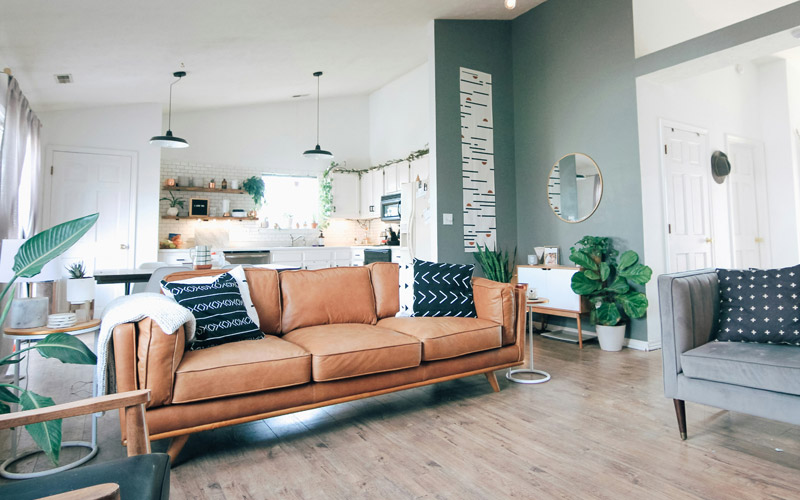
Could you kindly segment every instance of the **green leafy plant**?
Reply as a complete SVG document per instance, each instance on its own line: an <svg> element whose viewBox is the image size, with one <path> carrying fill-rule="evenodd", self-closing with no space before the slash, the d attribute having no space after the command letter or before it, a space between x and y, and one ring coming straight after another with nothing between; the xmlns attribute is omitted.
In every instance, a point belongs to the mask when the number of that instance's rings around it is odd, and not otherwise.
<svg viewBox="0 0 800 500"><path fill-rule="evenodd" d="M515 247L513 255L509 260L509 254L507 251L489 250L487 244L482 248L478 244L476 253L472 254L480 265L485 277L491 280L504 283L508 283L512 280L517 251Z"/></svg>
<svg viewBox="0 0 800 500"><path fill-rule="evenodd" d="M17 252L12 269L15 274L0 295L0 304L8 297L0 317L0 326L4 323L13 301L13 289L15 281L20 277L29 278L40 273L44 265L57 257L76 243L97 221L99 214L94 214L58 225L37 234L25 242ZM21 362L25 352L36 349L44 358L55 358L64 363L81 364L96 364L96 357L92 351L77 338L65 333L53 333L29 347L18 351L0 359L0 367ZM0 414L10 413L10 404L19 404L22 410L31 410L55 405L53 399L8 383L0 383ZM57 466L61 445L61 419L25 426L34 441Z"/></svg>
<svg viewBox="0 0 800 500"><path fill-rule="evenodd" d="M184 208L185 200L177 198L170 190L169 193L170 197L164 197L160 198L160 201L165 201L169 202L169 207L177 207Z"/></svg>
<svg viewBox="0 0 800 500"><path fill-rule="evenodd" d="M79 279L85 277L85 266L83 261L79 261L68 266L66 268L72 279Z"/></svg>
<svg viewBox="0 0 800 500"><path fill-rule="evenodd" d="M651 279L652 271L650 267L640 263L638 254L631 250L624 252L617 261L618 251L614 250L610 238L585 236L571 248L570 260L583 269L572 276L571 289L577 294L586 296L592 306L590 310L590 321L594 324L613 326L625 321L629 318L639 318L645 315L648 305L648 301L645 294L635 290L631 284L645 285Z"/></svg>
<svg viewBox="0 0 800 500"><path fill-rule="evenodd" d="M263 179L255 176L251 176L244 181L242 185L243 189L253 198L256 210L262 206L264 198L265 188L265 184Z"/></svg>
<svg viewBox="0 0 800 500"><path fill-rule="evenodd" d="M319 211L320 221L319 225L320 229L326 229L329 225L329 220L333 210L332 181L331 176L330 176L333 170L339 167L339 164L335 162L331 162L329 168L324 171L320 180L319 197Z"/></svg>

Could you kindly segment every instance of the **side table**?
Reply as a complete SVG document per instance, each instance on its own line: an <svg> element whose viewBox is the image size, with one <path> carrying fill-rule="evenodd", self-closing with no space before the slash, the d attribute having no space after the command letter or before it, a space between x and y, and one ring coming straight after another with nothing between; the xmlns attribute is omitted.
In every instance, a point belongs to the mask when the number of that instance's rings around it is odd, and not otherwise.
<svg viewBox="0 0 800 500"><path fill-rule="evenodd" d="M535 299L530 299L526 301L526 309L528 321L528 326L529 364L529 368L509 370L506 374L506 378L512 382L526 384L537 384L549 381L551 378L550 374L541 370L534 369L533 350L533 314L534 310L537 305L547 303L549 299L541 298ZM531 374L540 376L543 378L523 378L516 375L518 374Z"/></svg>
<svg viewBox="0 0 800 500"><path fill-rule="evenodd" d="M92 415L91 442L81 441L62 442L62 447L84 447L90 449L89 454L77 460L59 467L38 472L24 473L14 473L7 470L10 465L19 460L34 454L42 452L40 450L33 450L17 455L17 428L12 428L11 443L11 456L0 465L0 476L10 479L25 479L39 477L74 468L90 460L96 455L98 450L97 439L96 415ZM45 327L25 329L5 328L4 334L14 340L14 352L18 352L23 344L30 344L38 341L53 333L66 333L73 336L81 334L94 332L95 351L100 327L100 319L94 319L87 322L76 324L70 327L58 329L50 329ZM15 363L14 368L14 385L19 386L20 374L20 363ZM93 375L92 388L92 395L94 395L94 377Z"/></svg>

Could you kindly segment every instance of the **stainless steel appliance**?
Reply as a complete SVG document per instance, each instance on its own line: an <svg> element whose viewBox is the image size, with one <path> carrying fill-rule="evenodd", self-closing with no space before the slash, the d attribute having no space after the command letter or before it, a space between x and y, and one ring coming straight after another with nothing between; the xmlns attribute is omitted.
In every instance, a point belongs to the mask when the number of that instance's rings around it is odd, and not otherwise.
<svg viewBox="0 0 800 500"><path fill-rule="evenodd" d="M374 262L392 262L391 255L391 248L383 248L379 249L373 248L364 248L364 265Z"/></svg>
<svg viewBox="0 0 800 500"><path fill-rule="evenodd" d="M401 221L401 194L400 192L392 194L381 196L381 220L386 221Z"/></svg>
<svg viewBox="0 0 800 500"><path fill-rule="evenodd" d="M242 250L226 250L223 252L226 261L233 265L244 264L258 265L259 264L270 264L270 254L269 250Z"/></svg>

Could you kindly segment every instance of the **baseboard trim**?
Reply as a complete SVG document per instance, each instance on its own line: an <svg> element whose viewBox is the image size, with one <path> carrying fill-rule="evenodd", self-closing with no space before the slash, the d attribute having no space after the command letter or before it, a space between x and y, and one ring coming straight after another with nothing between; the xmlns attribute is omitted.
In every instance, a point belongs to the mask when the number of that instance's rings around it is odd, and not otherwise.
<svg viewBox="0 0 800 500"><path fill-rule="evenodd" d="M644 351L650 351L651 349L649 343L646 341L636 339L626 338L624 342L624 346L634 349Z"/></svg>
<svg viewBox="0 0 800 500"><path fill-rule="evenodd" d="M648 341L645 341L636 339L626 338L624 341L623 345L636 350L647 351L655 350L661 348L660 342L651 345ZM576 336L578 331L577 328L557 326L552 326L548 329L555 330L561 330L576 334ZM586 330L583 330L584 335L588 333L595 335L595 332L591 332ZM584 342L587 340L584 336Z"/></svg>

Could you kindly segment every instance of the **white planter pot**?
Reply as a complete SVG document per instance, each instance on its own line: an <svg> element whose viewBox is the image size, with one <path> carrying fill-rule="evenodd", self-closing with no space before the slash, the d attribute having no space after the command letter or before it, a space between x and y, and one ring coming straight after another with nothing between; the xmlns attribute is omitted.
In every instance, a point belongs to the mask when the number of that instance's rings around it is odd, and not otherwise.
<svg viewBox="0 0 800 500"><path fill-rule="evenodd" d="M169 207L166 212L168 216L177 216L179 210L178 207Z"/></svg>
<svg viewBox="0 0 800 500"><path fill-rule="evenodd" d="M77 304L92 300L95 298L95 282L94 278L88 277L75 279L67 279L67 301L72 304Z"/></svg>
<svg viewBox="0 0 800 500"><path fill-rule="evenodd" d="M601 349L605 351L619 351L622 349L625 336L626 324L612 326L596 325L596 331Z"/></svg>

